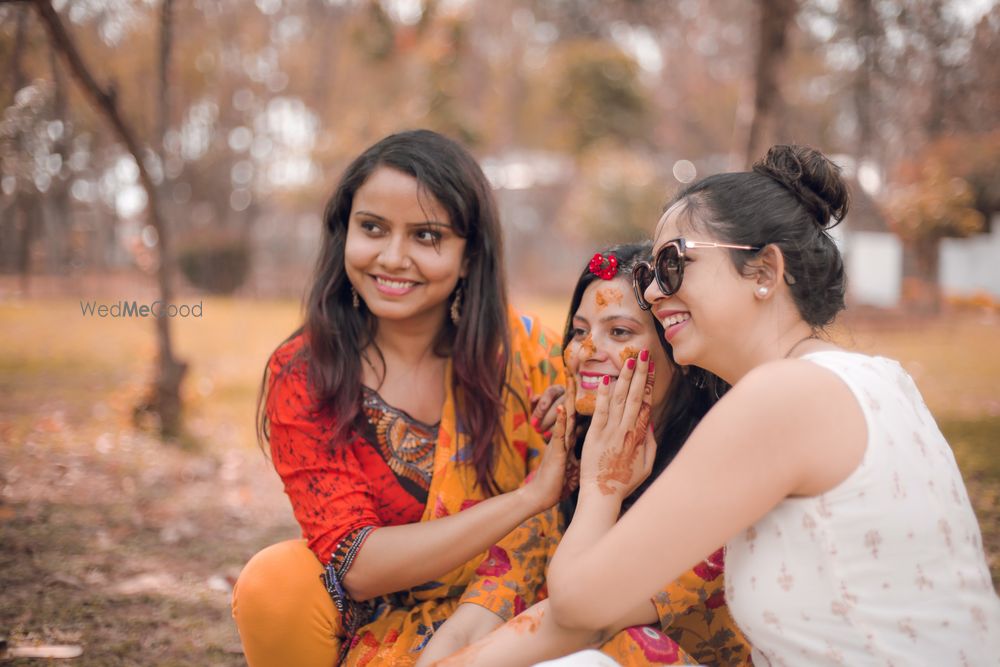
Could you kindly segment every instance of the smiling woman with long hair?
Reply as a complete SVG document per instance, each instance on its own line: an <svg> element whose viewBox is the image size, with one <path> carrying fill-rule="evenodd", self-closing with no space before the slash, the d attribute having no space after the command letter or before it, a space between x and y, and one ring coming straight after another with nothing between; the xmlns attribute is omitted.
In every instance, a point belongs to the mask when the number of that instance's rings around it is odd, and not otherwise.
<svg viewBox="0 0 1000 667"><path fill-rule="evenodd" d="M566 450L545 447L528 423L530 399L561 378L560 345L536 323L508 310L503 271L502 234L490 186L473 158L455 142L427 130L393 134L369 148L349 165L327 207L316 275L307 299L305 323L275 350L266 367L259 405L260 429L305 538L265 548L246 565L234 589L233 610L249 665L407 664L465 596L484 613L510 619L517 604L531 603L541 579L514 564L503 577L487 576L480 567L483 555L522 521L556 504L563 485Z"/></svg>

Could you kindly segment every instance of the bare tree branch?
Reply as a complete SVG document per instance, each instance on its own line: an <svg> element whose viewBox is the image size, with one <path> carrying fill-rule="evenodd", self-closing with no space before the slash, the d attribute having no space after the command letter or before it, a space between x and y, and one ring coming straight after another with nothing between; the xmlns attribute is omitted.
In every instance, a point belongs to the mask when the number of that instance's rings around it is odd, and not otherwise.
<svg viewBox="0 0 1000 667"><path fill-rule="evenodd" d="M157 187L145 165L142 146L118 109L113 88L104 89L98 84L49 0L31 0L47 29L53 44L66 63L70 72L95 107L102 112L132 156L138 168L140 181L147 195L149 220L158 235L159 264L157 274L160 299L165 305L173 302L173 266L169 231L162 216ZM179 387L187 366L174 357L168 317L155 317L159 353L158 370L152 395L144 407L159 415L161 429L168 434L175 433L179 427L180 411Z"/></svg>
<svg viewBox="0 0 1000 667"><path fill-rule="evenodd" d="M158 133L158 141L162 144L169 126L170 107L169 102L169 87L168 83L170 54L172 46L173 22L172 12L173 8L173 0L162 0L161 11L159 54L159 108L157 129Z"/></svg>

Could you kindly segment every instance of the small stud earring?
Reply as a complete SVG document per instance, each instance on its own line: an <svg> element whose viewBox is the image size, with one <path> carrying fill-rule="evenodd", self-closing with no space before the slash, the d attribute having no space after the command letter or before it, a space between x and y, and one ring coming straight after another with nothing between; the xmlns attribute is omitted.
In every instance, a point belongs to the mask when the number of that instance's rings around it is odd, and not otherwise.
<svg viewBox="0 0 1000 667"><path fill-rule="evenodd" d="M757 288L756 292L759 297L766 297L769 291L767 287L763 286Z"/></svg>

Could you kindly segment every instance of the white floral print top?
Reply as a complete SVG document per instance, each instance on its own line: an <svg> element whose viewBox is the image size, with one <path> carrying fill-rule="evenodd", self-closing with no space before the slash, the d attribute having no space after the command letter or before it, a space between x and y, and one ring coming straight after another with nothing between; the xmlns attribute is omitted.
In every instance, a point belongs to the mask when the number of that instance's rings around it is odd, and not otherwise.
<svg viewBox="0 0 1000 667"><path fill-rule="evenodd" d="M733 616L752 644L754 665L898 665L1000 665L1000 605L984 556L980 530L954 457L911 378L895 360L840 351L823 351L801 357L832 371L846 383L863 408L868 430L867 448L861 464L837 487L816 497L787 498L754 525L736 536L727 544L727 598Z"/></svg>

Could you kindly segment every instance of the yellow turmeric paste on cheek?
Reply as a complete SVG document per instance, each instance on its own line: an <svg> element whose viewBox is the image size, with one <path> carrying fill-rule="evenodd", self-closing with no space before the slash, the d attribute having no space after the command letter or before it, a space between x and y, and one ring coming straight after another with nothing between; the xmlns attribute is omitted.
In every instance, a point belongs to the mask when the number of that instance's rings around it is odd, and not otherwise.
<svg viewBox="0 0 1000 667"><path fill-rule="evenodd" d="M631 346L626 346L620 353L620 359L623 366L629 358L637 358L640 351Z"/></svg>

